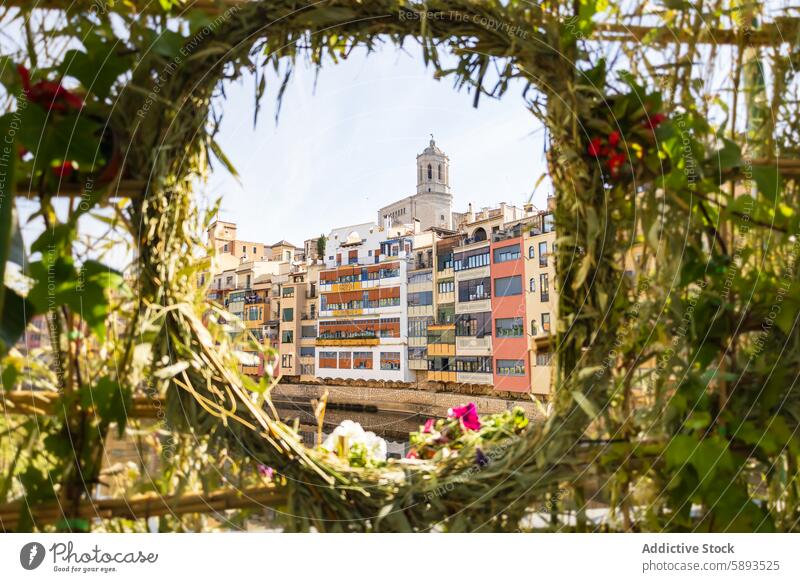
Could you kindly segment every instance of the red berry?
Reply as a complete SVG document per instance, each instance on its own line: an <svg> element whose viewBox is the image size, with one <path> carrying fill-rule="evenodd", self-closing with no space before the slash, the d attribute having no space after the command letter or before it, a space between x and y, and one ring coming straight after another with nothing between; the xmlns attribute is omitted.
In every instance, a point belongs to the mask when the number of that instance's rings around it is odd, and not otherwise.
<svg viewBox="0 0 800 582"><path fill-rule="evenodd" d="M66 178L70 176L74 171L74 166L72 161L64 161L61 165L52 167L52 170L55 175L61 178Z"/></svg>
<svg viewBox="0 0 800 582"><path fill-rule="evenodd" d="M588 154L594 157L601 155L602 151L602 142L600 138L596 137L591 140L591 141L587 149Z"/></svg>
<svg viewBox="0 0 800 582"><path fill-rule="evenodd" d="M620 140L620 133L617 131L612 131L609 135L608 140L609 146L614 147L616 147Z"/></svg>

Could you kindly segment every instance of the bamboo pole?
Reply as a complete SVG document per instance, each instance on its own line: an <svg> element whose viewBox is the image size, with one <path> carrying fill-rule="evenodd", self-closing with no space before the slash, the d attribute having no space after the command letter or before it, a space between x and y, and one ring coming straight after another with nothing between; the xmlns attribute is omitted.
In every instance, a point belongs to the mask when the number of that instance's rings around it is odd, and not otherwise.
<svg viewBox="0 0 800 582"><path fill-rule="evenodd" d="M207 493L197 493L169 496L152 493L123 498L93 499L82 501L78 508L77 517L87 519L110 519L115 518L134 519L145 519L150 517L196 513L217 513L233 509L274 507L286 502L285 493L272 485L241 490L233 489L222 489ZM34 505L31 510L35 524L39 526L56 523L64 517L61 502L55 501ZM27 504L24 499L0 505L0 530L7 532L14 531L19 524L22 513Z"/></svg>

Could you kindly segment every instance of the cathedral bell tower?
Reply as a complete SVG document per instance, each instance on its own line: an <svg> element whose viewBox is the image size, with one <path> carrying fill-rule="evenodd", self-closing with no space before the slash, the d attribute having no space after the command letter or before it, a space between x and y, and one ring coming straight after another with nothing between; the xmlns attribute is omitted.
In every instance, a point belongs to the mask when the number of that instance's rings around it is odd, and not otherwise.
<svg viewBox="0 0 800 582"><path fill-rule="evenodd" d="M417 156L417 194L423 194L434 193L450 195L449 174L449 158L442 150L437 147L431 133L431 139L428 147L424 149L422 153Z"/></svg>

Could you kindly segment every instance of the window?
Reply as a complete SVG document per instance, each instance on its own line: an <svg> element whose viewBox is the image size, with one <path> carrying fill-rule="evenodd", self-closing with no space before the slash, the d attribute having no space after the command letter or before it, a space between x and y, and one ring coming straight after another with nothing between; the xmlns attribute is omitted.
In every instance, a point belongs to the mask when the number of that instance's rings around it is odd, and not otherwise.
<svg viewBox="0 0 800 582"><path fill-rule="evenodd" d="M315 338L317 335L317 331L316 326L301 326L301 338Z"/></svg>
<svg viewBox="0 0 800 582"><path fill-rule="evenodd" d="M400 371L400 352L381 352L380 357L380 370L393 370Z"/></svg>
<svg viewBox="0 0 800 582"><path fill-rule="evenodd" d="M458 300L461 302L468 302L488 299L491 297L490 288L490 277L474 279L464 281L459 281L458 286Z"/></svg>
<svg viewBox="0 0 800 582"><path fill-rule="evenodd" d="M351 366L352 357L350 352L339 352L338 357L338 369L349 369L353 366Z"/></svg>
<svg viewBox="0 0 800 582"><path fill-rule="evenodd" d="M253 246L252 249L253 254L256 254L257 252L257 247L255 246Z"/></svg>
<svg viewBox="0 0 800 582"><path fill-rule="evenodd" d="M294 309L292 308L286 308L284 309L283 310L283 322L292 322L294 319Z"/></svg>
<svg viewBox="0 0 800 582"><path fill-rule="evenodd" d="M409 360L423 360L427 359L427 349L424 347L408 347L408 356Z"/></svg>
<svg viewBox="0 0 800 582"><path fill-rule="evenodd" d="M531 335L535 337L538 333L538 325L536 321L537 320L531 320L530 324L531 330Z"/></svg>
<svg viewBox="0 0 800 582"><path fill-rule="evenodd" d="M409 276L408 283L411 284L416 284L427 283L432 281L432 272L428 272L420 273L415 273Z"/></svg>
<svg viewBox="0 0 800 582"><path fill-rule="evenodd" d="M536 291L536 287L535 278L530 278L529 283L529 290L530 292L534 292Z"/></svg>
<svg viewBox="0 0 800 582"><path fill-rule="evenodd" d="M483 312L485 313L464 314L458 315L456 319L456 336L463 337L475 337L480 338L492 336L492 316L491 312Z"/></svg>
<svg viewBox="0 0 800 582"><path fill-rule="evenodd" d="M408 323L408 333L409 337L427 337L427 328L432 322L432 318L409 318Z"/></svg>
<svg viewBox="0 0 800 582"><path fill-rule="evenodd" d="M408 294L408 305L411 307L428 306L432 305L432 291L426 291L422 292L416 292Z"/></svg>
<svg viewBox="0 0 800 582"><path fill-rule="evenodd" d="M525 376L525 365L524 360L520 360L498 359L496 362L497 374L507 376Z"/></svg>
<svg viewBox="0 0 800 582"><path fill-rule="evenodd" d="M258 307L250 307L245 310L245 319L248 321L260 321L262 318L262 308Z"/></svg>
<svg viewBox="0 0 800 582"><path fill-rule="evenodd" d="M336 368L337 364L337 356L336 352L322 351L320 354L320 368Z"/></svg>
<svg viewBox="0 0 800 582"><path fill-rule="evenodd" d="M282 297L287 298L293 298L294 296L294 287L283 287L282 290Z"/></svg>
<svg viewBox="0 0 800 582"><path fill-rule="evenodd" d="M233 283L233 276L227 276L226 279L226 285L232 285Z"/></svg>
<svg viewBox="0 0 800 582"><path fill-rule="evenodd" d="M458 357L456 360L456 371L460 372L483 373L492 373L492 360L491 356L476 356L474 357Z"/></svg>
<svg viewBox="0 0 800 582"><path fill-rule="evenodd" d="M281 358L281 367L284 368L291 368L292 366L292 355L290 354L283 354Z"/></svg>
<svg viewBox="0 0 800 582"><path fill-rule="evenodd" d="M427 174L428 180L431 180L432 178L432 166L429 164L428 163L427 170Z"/></svg>
<svg viewBox="0 0 800 582"><path fill-rule="evenodd" d="M548 263L547 254L547 242L539 242L539 267L546 267Z"/></svg>
<svg viewBox="0 0 800 582"><path fill-rule="evenodd" d="M438 179L441 180L442 178L442 168L441 164L438 164Z"/></svg>
<svg viewBox="0 0 800 582"><path fill-rule="evenodd" d="M450 281L446 281L438 283L438 293L453 293L455 288L454 281Z"/></svg>
<svg viewBox="0 0 800 582"><path fill-rule="evenodd" d="M309 347L301 347L300 350L300 356L303 357L314 357L315 355L315 347L311 346Z"/></svg>
<svg viewBox="0 0 800 582"><path fill-rule="evenodd" d="M502 318L496 320L496 337L522 337L523 333L523 322L522 318Z"/></svg>
<svg viewBox="0 0 800 582"><path fill-rule="evenodd" d="M454 258L452 253L437 255L437 263L438 271L442 271L448 269L453 268L453 260Z"/></svg>
<svg viewBox="0 0 800 582"><path fill-rule="evenodd" d="M549 301L549 273L541 273L540 276L540 289L541 301L545 302Z"/></svg>
<svg viewBox="0 0 800 582"><path fill-rule="evenodd" d="M519 295L522 293L521 277L520 275L495 279L495 297L501 297Z"/></svg>
<svg viewBox="0 0 800 582"><path fill-rule="evenodd" d="M436 319L439 324L443 324L454 323L455 318L454 304L446 305L437 308L437 312Z"/></svg>
<svg viewBox="0 0 800 582"><path fill-rule="evenodd" d="M534 245L530 245L528 251L528 257L532 259L535 258L535 247Z"/></svg>
<svg viewBox="0 0 800 582"><path fill-rule="evenodd" d="M519 259L520 257L520 244L503 247L494 249L494 263L501 263Z"/></svg>
<svg viewBox="0 0 800 582"><path fill-rule="evenodd" d="M249 273L246 277L246 284L245 286L248 290L251 286L251 276Z"/></svg>
<svg viewBox="0 0 800 582"><path fill-rule="evenodd" d="M223 246L223 252L228 252L229 248L227 243L226 242Z"/></svg>
<svg viewBox="0 0 800 582"><path fill-rule="evenodd" d="M542 313L541 315L542 329L544 332L549 333L550 331L550 314L548 313Z"/></svg>
<svg viewBox="0 0 800 582"><path fill-rule="evenodd" d="M281 342L284 343L289 344L293 343L293 337L294 339L293 331L290 331L286 330L288 331L283 331L281 337Z"/></svg>
<svg viewBox="0 0 800 582"><path fill-rule="evenodd" d="M489 256L489 252L488 248L480 248L454 254L454 270L459 271L486 266L490 264Z"/></svg>
<svg viewBox="0 0 800 582"><path fill-rule="evenodd" d="M552 353L548 351L543 352L536 352L536 366L549 366L551 363Z"/></svg>
<svg viewBox="0 0 800 582"><path fill-rule="evenodd" d="M353 352L354 365L353 368L356 369L373 369L373 354L370 352Z"/></svg>
<svg viewBox="0 0 800 582"><path fill-rule="evenodd" d="M353 250L348 252L348 264L357 264L358 262L358 252L357 250Z"/></svg>

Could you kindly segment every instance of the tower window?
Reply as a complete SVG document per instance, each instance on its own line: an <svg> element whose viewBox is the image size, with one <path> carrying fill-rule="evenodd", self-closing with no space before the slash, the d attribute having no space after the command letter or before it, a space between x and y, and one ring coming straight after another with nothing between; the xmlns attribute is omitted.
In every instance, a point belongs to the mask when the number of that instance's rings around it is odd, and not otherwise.
<svg viewBox="0 0 800 582"><path fill-rule="evenodd" d="M431 178L432 180L432 167L429 163L427 167L427 173L429 181Z"/></svg>
<svg viewBox="0 0 800 582"><path fill-rule="evenodd" d="M442 167L440 163L438 166L438 179L441 180L442 178Z"/></svg>

